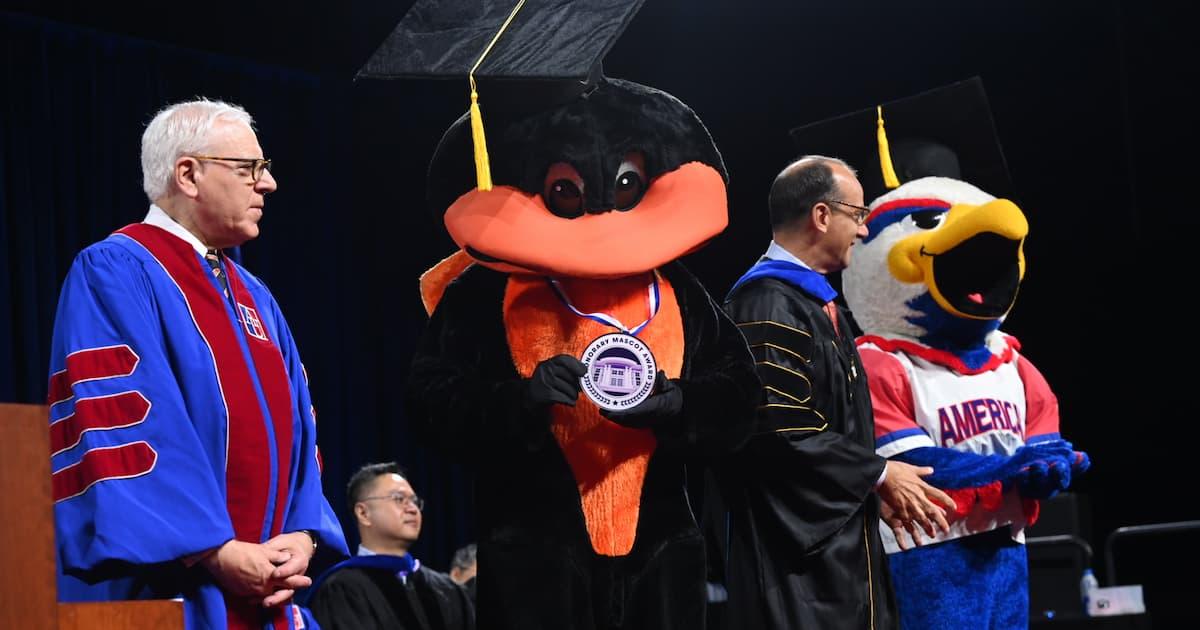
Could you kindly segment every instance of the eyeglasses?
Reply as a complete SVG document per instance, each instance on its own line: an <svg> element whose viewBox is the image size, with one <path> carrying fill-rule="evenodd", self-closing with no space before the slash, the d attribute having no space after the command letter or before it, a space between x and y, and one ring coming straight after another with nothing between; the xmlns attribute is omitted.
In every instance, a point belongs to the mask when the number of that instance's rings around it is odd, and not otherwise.
<svg viewBox="0 0 1200 630"><path fill-rule="evenodd" d="M831 200L824 200L829 203L837 204L855 209L855 212L833 208L832 209L839 211L849 216L855 220L858 225L862 225L870 214L871 208L848 203L842 201L829 199Z"/></svg>
<svg viewBox="0 0 1200 630"><path fill-rule="evenodd" d="M380 500L392 500L402 507L409 503L415 506L419 511L424 509L425 500L416 495L410 495L402 493L392 493L387 495L364 497L359 501Z"/></svg>
<svg viewBox="0 0 1200 630"><path fill-rule="evenodd" d="M196 154L189 156L199 160L236 162L250 168L251 172L252 181L256 183L260 180L264 171L270 170L272 161L270 159L254 158L220 157Z"/></svg>

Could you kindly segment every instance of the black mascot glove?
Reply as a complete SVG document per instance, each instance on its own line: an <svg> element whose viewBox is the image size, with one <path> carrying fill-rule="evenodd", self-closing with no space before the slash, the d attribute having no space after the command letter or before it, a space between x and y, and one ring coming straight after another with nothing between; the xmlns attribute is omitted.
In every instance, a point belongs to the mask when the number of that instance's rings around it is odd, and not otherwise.
<svg viewBox="0 0 1200 630"><path fill-rule="evenodd" d="M683 400L682 391L675 382L667 378L663 371L659 371L656 378L654 394L631 409L617 411L601 409L601 415L616 423L631 428L649 428L659 426L676 419L682 409Z"/></svg>
<svg viewBox="0 0 1200 630"><path fill-rule="evenodd" d="M582 387L580 380L587 372L586 366L574 356L561 354L542 361L536 366L528 382L525 397L530 407L540 408L555 403L574 406Z"/></svg>

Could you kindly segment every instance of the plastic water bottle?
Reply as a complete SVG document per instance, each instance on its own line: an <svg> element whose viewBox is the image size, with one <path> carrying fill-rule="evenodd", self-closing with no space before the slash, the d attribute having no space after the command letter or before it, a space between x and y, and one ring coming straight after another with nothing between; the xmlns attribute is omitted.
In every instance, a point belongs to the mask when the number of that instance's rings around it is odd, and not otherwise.
<svg viewBox="0 0 1200 630"><path fill-rule="evenodd" d="M1081 598L1085 615L1090 615L1088 608L1089 601L1092 595L1094 590L1098 588L1098 582L1091 568L1085 568L1080 582Z"/></svg>

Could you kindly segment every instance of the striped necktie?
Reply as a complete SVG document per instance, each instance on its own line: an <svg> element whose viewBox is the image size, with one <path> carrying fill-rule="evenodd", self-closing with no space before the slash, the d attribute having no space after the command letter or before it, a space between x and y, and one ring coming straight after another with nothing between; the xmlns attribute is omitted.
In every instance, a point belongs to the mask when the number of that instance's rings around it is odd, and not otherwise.
<svg viewBox="0 0 1200 630"><path fill-rule="evenodd" d="M204 257L206 261L209 265L215 278L220 282L224 296L227 298L229 297L228 288L228 282L222 267L221 254L215 249L208 249Z"/></svg>

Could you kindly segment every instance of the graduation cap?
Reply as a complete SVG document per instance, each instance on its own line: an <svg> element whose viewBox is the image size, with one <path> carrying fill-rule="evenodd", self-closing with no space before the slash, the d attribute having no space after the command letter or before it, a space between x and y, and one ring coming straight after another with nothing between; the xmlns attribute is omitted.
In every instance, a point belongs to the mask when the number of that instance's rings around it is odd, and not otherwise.
<svg viewBox="0 0 1200 630"><path fill-rule="evenodd" d="M594 86L601 76L601 61L640 8L644 0L417 0L392 32L359 71L357 77L382 79L411 78L467 79L470 90L470 112L478 185L482 191L492 188L480 102L489 109L505 114L553 106L570 100Z"/></svg>
<svg viewBox="0 0 1200 630"><path fill-rule="evenodd" d="M431 160L426 190L431 211L440 214L468 190L491 191L491 184L514 186L530 194L541 193L547 166L562 160L573 164L584 181L585 205L592 208L614 208L613 177L627 151L640 151L645 159L645 176L650 179L690 162L707 163L727 178L724 164L705 127L692 110L673 97L654 88L603 76L601 62L645 0L509 0L505 1L418 0L359 72L363 78L436 78L466 80L472 102L467 113L447 129Z"/></svg>
<svg viewBox="0 0 1200 630"><path fill-rule="evenodd" d="M819 154L842 158L857 170L868 202L907 182L927 176L941 176L965 181L997 197L1011 198L1012 188L1005 160L997 137L982 80L978 76L973 78L859 111L792 129L790 133L795 146L803 154Z"/></svg>

